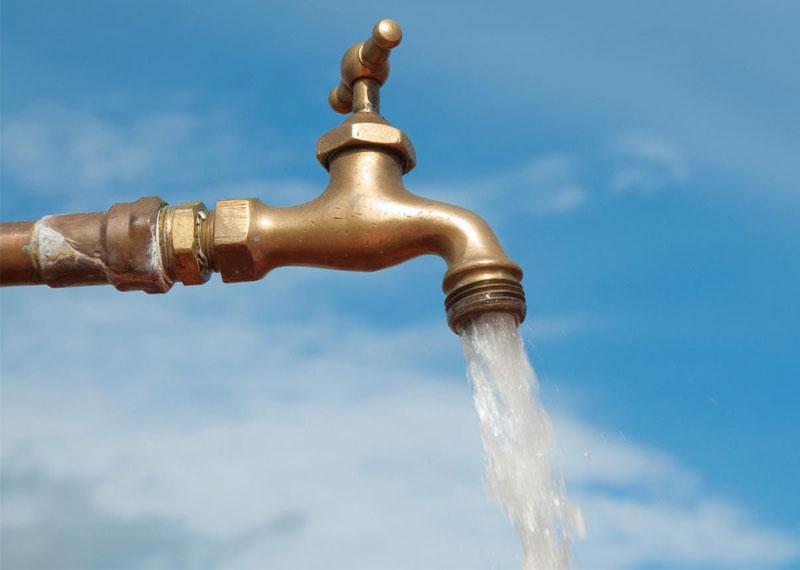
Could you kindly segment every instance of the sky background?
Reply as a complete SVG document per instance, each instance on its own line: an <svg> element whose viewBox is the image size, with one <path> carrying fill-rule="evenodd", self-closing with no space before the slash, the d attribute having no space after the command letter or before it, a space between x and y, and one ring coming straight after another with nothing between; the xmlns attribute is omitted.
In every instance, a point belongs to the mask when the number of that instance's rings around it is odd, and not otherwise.
<svg viewBox="0 0 800 570"><path fill-rule="evenodd" d="M475 209L492 223L510 254L525 269L529 311L522 330L551 414L567 490L586 518L587 538L575 545L579 568L800 568L800 426L800 230L800 4L793 2L337 2L124 2L5 0L2 4L2 220L33 219L56 212L105 210L113 203L155 194L171 202L257 196L272 206L299 203L320 193L328 177L313 157L316 138L342 120L326 106L342 52L383 16L398 19L406 32L382 95L384 116L412 137L419 165L405 180L413 191ZM440 285L444 263L428 257L380 273L355 274L286 267L255 283L174 288L168 295L123 294L109 288L2 290L1 350L2 566L6 568L515 568L520 554L513 528L482 490L479 431L457 338L446 328Z"/></svg>

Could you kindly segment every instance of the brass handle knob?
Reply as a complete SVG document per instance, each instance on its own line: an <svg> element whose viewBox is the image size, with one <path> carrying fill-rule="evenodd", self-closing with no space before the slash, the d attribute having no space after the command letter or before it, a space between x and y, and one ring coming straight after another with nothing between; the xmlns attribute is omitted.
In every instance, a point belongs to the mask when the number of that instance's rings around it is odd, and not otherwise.
<svg viewBox="0 0 800 570"><path fill-rule="evenodd" d="M398 23L390 19L382 19L373 26L371 37L365 41L351 47L344 55L341 62L341 82L331 90L328 98L330 104L334 111L344 114L351 112L353 108L353 84L357 79L368 78L374 80L381 86L389 76L389 64L388 60L391 50L399 44L402 38L402 31Z"/></svg>

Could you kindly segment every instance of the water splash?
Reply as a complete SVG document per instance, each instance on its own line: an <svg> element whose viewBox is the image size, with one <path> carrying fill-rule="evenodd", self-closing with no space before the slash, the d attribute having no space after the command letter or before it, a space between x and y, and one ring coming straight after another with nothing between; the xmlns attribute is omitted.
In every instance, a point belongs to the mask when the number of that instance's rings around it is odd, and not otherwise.
<svg viewBox="0 0 800 570"><path fill-rule="evenodd" d="M489 492L498 500L514 524L522 544L524 570L565 570L571 567L572 530L581 515L567 501L562 478L554 468L551 459L551 428L549 419L539 400L537 379L526 354L513 317L503 313L491 313L475 317L465 325L461 338L473 390L474 404L480 419L482 441L486 454L484 480Z"/></svg>

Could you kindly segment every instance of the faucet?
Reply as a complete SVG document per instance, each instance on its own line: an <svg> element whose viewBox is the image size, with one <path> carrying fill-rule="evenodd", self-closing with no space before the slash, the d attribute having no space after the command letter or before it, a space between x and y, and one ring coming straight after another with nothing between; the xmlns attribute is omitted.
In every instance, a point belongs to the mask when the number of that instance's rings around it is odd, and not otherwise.
<svg viewBox="0 0 800 570"><path fill-rule="evenodd" d="M337 112L350 115L338 126L324 134L317 142L316 157L331 176L327 188L317 198L293 207L272 207L255 198L218 200L213 211L200 202L185 202L172 207L158 197L146 197L132 202L114 204L105 212L45 216L37 221L0 223L0 286L46 284L52 287L110 284L122 291L140 290L150 293L166 293L176 281L191 286L205 283L214 271L227 283L258 280L274 268L293 265L357 271L376 271L430 253L442 257L448 266L442 283L448 324L458 334L469 319L484 312L510 312L520 324L526 311L521 268L506 255L493 231L483 219L466 209L417 196L404 187L402 176L416 166L415 151L407 135L380 116L380 89L389 76L389 54L402 41L401 27L394 21L386 18L374 25L370 38L349 48L341 59L341 80L328 96L330 106Z"/></svg>

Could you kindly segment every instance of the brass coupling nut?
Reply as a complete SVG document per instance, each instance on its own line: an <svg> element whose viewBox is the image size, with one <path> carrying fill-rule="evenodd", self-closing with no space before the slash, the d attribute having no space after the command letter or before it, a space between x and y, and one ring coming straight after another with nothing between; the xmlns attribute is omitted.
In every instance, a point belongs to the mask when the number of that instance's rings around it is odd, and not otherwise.
<svg viewBox="0 0 800 570"><path fill-rule="evenodd" d="M164 264L171 278L186 285L197 285L205 283L209 279L211 272L208 253L204 251L202 237L205 224L209 216L208 210L202 202L191 201L182 203L173 208L164 208L163 217L163 239Z"/></svg>
<svg viewBox="0 0 800 570"><path fill-rule="evenodd" d="M215 270L219 272L223 281L227 283L232 282L251 281L259 279L264 275L256 263L262 249L260 239L255 230L256 211L259 203L256 199L229 199L217 201L214 216L213 238L214 264Z"/></svg>

